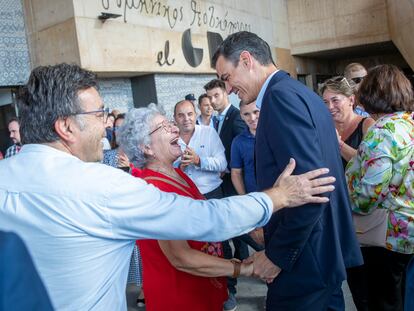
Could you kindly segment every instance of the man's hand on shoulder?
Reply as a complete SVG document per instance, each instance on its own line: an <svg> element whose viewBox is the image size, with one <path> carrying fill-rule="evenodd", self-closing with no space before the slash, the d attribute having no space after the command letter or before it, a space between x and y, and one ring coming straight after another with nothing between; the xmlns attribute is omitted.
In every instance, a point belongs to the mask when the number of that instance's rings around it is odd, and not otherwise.
<svg viewBox="0 0 414 311"><path fill-rule="evenodd" d="M300 175L291 175L295 168L296 164L294 159L291 160L277 180L272 188L264 191L272 200L274 207L274 212L286 207L294 207L310 203L325 203L329 201L328 197L318 196L324 193L331 192L336 188L332 185L335 181L335 177L319 177L322 175L326 175L330 170L326 168L317 169Z"/></svg>

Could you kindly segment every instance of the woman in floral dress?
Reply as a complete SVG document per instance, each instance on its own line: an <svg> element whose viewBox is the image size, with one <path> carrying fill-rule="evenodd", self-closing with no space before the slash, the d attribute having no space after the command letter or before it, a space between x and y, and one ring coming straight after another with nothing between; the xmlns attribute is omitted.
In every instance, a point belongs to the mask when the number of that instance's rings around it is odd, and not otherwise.
<svg viewBox="0 0 414 311"><path fill-rule="evenodd" d="M414 146L413 93L411 83L398 68L392 65L381 65L371 69L361 84L358 93L359 102L363 105L365 109L376 121L369 129L358 149L357 154L348 164L346 174L352 205L354 212L363 215L368 215L379 209L385 209L387 213L387 230L383 247L369 247L363 255L367 273L368 295L369 310L403 310L404 298L405 271L414 251Z"/></svg>

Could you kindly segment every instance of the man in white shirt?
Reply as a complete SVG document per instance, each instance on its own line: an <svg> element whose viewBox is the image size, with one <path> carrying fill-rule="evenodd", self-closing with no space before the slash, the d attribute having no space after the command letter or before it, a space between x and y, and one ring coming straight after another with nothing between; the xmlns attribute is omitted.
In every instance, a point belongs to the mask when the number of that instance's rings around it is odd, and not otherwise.
<svg viewBox="0 0 414 311"><path fill-rule="evenodd" d="M198 107L200 111L200 114L196 120L196 124L201 125L209 126L213 128L215 128L216 117L214 115L214 110L211 103L209 98L205 92L204 94L200 95L198 99Z"/></svg>
<svg viewBox="0 0 414 311"><path fill-rule="evenodd" d="M23 87L17 99L20 116L23 147L16 156L0 161L0 230L17 232L26 243L56 310L126 310L125 289L130 256L136 239L152 238L164 239L222 240L263 225L269 220L271 213L284 207L300 205L310 201L326 202L329 198L314 196L320 193L333 190L333 186L320 186L333 182L331 178L314 178L327 173L325 169L296 176L290 176L295 166L293 161L282 178L270 189L264 192L220 200L199 201L160 191L139 178L135 178L119 170L99 163L103 155L101 140L105 135L105 124L107 116L99 93L95 74L74 65L62 64L35 68L32 72L27 85Z"/></svg>
<svg viewBox="0 0 414 311"><path fill-rule="evenodd" d="M191 101L185 100L177 103L174 108L174 118L180 131L180 136L179 143L183 153L182 157L176 162L193 181L196 185L201 193L208 199L223 197L221 186L222 180L220 177L221 172L225 171L227 164L224 151L224 147L215 129L209 126L196 125L196 113L194 105Z"/></svg>

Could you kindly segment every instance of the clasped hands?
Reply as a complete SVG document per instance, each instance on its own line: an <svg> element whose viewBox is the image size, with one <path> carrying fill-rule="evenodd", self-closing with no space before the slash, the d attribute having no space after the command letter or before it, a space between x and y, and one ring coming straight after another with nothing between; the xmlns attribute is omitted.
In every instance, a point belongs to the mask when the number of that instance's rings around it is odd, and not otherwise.
<svg viewBox="0 0 414 311"><path fill-rule="evenodd" d="M187 146L185 150L182 155L181 160L180 168L183 169L188 166L192 164L196 166L200 166L200 158L195 151L191 148Z"/></svg>
<svg viewBox="0 0 414 311"><path fill-rule="evenodd" d="M276 265L266 256L265 251L256 252L242 262L245 267L244 267L248 272L244 275L256 277L261 279L267 283L272 283L277 276L278 276L281 271L281 269Z"/></svg>

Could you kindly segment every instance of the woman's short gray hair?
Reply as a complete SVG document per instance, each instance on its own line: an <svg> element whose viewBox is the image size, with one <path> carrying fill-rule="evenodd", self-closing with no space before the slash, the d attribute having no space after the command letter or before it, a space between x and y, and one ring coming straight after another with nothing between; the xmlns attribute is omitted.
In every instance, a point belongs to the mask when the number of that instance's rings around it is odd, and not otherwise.
<svg viewBox="0 0 414 311"><path fill-rule="evenodd" d="M150 104L148 107L131 109L126 115L126 117L122 125L117 132L117 139L119 140L119 144L121 148L125 153L131 162L137 167L144 167L147 160L144 154L144 150L140 146L151 144L151 139L149 134L151 129L150 124L156 115L165 115L163 108L154 104Z"/></svg>

